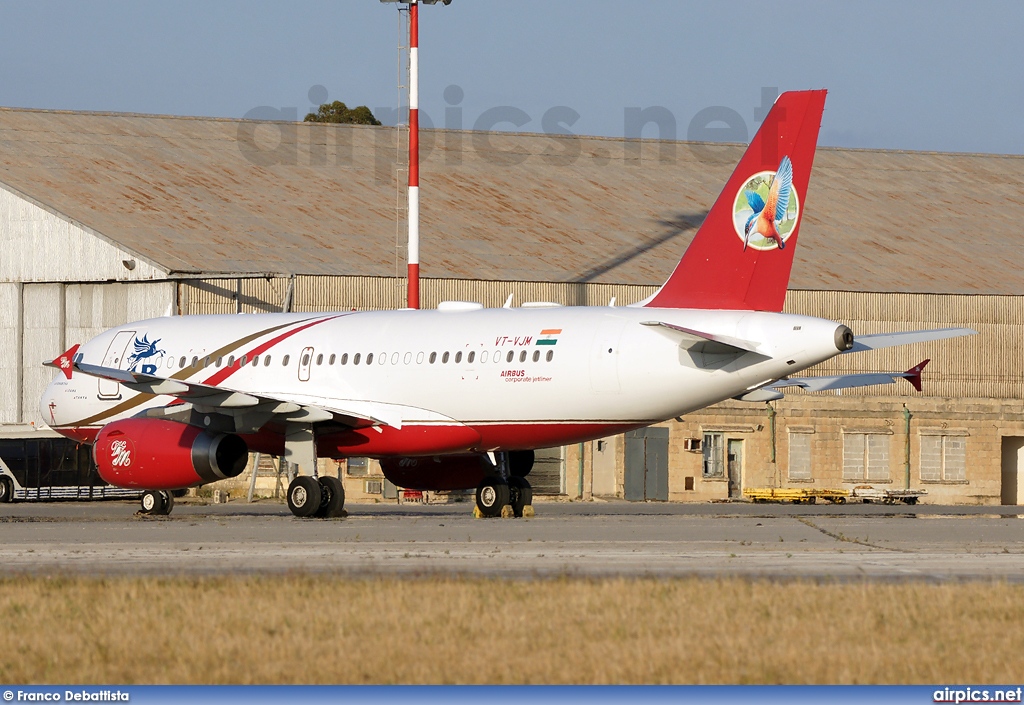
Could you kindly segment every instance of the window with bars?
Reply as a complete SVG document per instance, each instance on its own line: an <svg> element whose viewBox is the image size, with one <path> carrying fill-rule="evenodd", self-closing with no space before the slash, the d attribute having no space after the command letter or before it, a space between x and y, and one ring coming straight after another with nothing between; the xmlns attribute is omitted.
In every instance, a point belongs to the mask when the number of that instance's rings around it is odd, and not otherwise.
<svg viewBox="0 0 1024 705"><path fill-rule="evenodd" d="M723 478L725 474L724 433L703 433L703 477L708 478Z"/></svg>
<svg viewBox="0 0 1024 705"><path fill-rule="evenodd" d="M920 465L920 476L922 481L933 481L962 482L966 480L966 437L961 435L921 435Z"/></svg>
<svg viewBox="0 0 1024 705"><path fill-rule="evenodd" d="M889 455L890 434L884 433L844 432L843 481L890 481Z"/></svg>
<svg viewBox="0 0 1024 705"><path fill-rule="evenodd" d="M788 476L790 480L812 480L811 447L812 434L808 432L789 431L789 465Z"/></svg>

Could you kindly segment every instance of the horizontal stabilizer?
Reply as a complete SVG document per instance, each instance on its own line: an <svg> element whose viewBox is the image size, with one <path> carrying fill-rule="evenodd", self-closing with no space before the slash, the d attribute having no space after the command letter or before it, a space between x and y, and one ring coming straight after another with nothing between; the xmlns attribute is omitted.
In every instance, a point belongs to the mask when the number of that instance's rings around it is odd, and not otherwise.
<svg viewBox="0 0 1024 705"><path fill-rule="evenodd" d="M738 353L744 353L748 352L759 353L760 344L755 342L732 337L704 332L660 321L643 321L640 325L662 328L679 339L684 343L693 343L712 342L733 350Z"/></svg>
<svg viewBox="0 0 1024 705"><path fill-rule="evenodd" d="M852 348L844 352L844 354L874 350L897 346L978 334L975 330L967 328L947 328L893 333L857 335Z"/></svg>

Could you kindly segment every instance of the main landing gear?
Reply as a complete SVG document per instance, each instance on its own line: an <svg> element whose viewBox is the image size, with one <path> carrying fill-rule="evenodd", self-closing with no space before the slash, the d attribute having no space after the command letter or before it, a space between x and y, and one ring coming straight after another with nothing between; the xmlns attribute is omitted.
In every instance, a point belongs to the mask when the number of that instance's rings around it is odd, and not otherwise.
<svg viewBox="0 0 1024 705"><path fill-rule="evenodd" d="M334 518L344 516L345 493L342 483L338 478L329 476L318 478L306 475L301 475L294 478L289 486L287 494L287 502L290 510L296 517L305 518Z"/></svg>
<svg viewBox="0 0 1024 705"><path fill-rule="evenodd" d="M533 467L533 450L496 454L497 472L483 479L476 489L476 504L474 515L481 518L533 517L534 513L532 505L532 487L525 477Z"/></svg>
<svg viewBox="0 0 1024 705"><path fill-rule="evenodd" d="M157 491L147 491L142 495L141 502L141 513L148 515L169 515L174 505L174 496L171 491L162 490Z"/></svg>

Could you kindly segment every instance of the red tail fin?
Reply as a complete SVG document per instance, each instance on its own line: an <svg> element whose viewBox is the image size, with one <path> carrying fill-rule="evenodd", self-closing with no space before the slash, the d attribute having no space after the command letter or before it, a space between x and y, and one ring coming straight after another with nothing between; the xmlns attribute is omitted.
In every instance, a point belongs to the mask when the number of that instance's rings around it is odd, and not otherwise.
<svg viewBox="0 0 1024 705"><path fill-rule="evenodd" d="M781 311L783 307L826 95L826 90L785 92L777 100L670 278L645 306L653 307Z"/></svg>

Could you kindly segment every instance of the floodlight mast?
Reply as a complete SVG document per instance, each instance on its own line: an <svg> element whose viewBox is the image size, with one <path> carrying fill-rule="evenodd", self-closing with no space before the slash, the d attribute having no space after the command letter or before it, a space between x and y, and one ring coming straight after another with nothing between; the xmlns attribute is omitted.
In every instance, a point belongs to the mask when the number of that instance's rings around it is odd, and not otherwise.
<svg viewBox="0 0 1024 705"><path fill-rule="evenodd" d="M420 210L419 187L419 129L418 108L419 86L418 45L418 6L421 2L425 4L435 4L439 0L379 0L383 2L397 2L409 5L409 154L408 177L408 233L407 308L420 309L419 274L419 218ZM442 0L444 5L450 4L451 0Z"/></svg>

